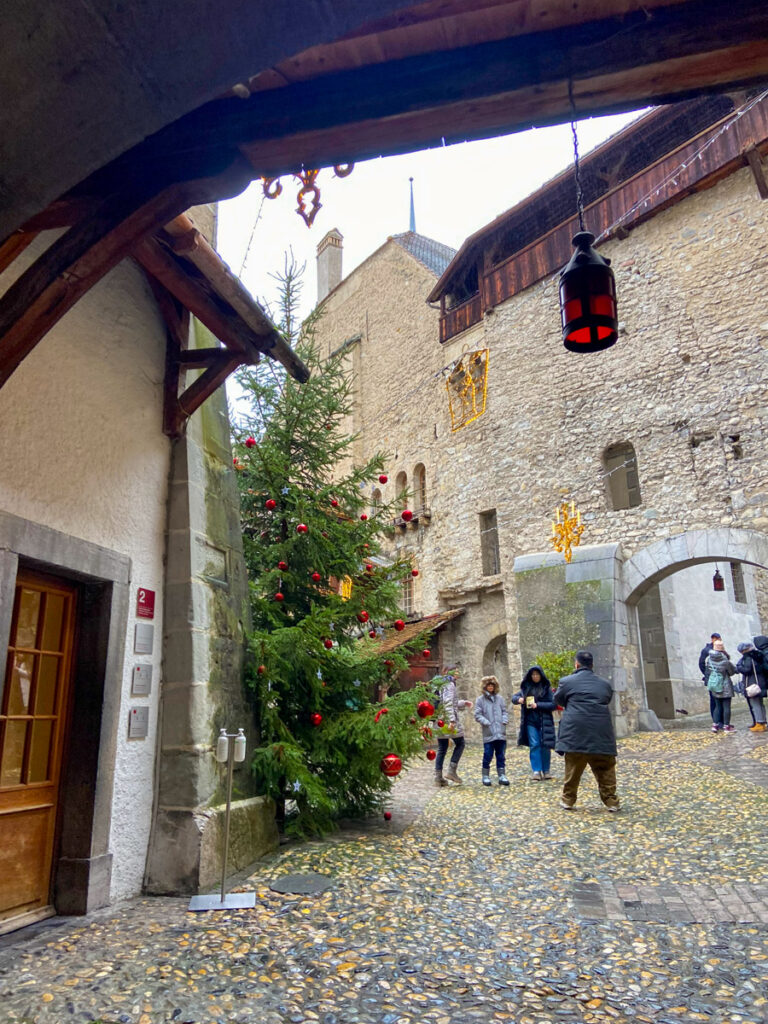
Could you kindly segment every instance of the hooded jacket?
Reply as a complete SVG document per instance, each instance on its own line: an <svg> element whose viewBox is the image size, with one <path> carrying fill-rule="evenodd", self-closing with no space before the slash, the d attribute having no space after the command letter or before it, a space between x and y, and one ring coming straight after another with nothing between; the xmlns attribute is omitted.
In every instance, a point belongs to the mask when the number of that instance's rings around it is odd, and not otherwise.
<svg viewBox="0 0 768 1024"><path fill-rule="evenodd" d="M524 702L521 706L521 720L517 743L518 746L530 746L527 729L529 723L536 726L540 732L542 745L554 749L556 740L553 716L553 712L556 708L550 683L540 666L533 665L528 671L522 681L520 690L511 698L514 704L518 699L532 696L536 699L537 709L527 708ZM534 670L541 674L541 680L536 684L531 677Z"/></svg>
<svg viewBox="0 0 768 1024"><path fill-rule="evenodd" d="M444 712L442 716L453 722L455 727L454 736L459 737L464 736L464 728L459 713L462 708L469 706L471 702L459 700L454 676L446 675L445 680L439 691L440 699Z"/></svg>
<svg viewBox="0 0 768 1024"><path fill-rule="evenodd" d="M711 650L706 660L707 678L707 686L710 692L717 698L727 699L733 697L734 690L730 676L736 673L736 668L730 661L725 652Z"/></svg>
<svg viewBox="0 0 768 1024"><path fill-rule="evenodd" d="M483 743L506 739L506 727L508 720L508 714L505 701L498 691L498 685L496 685L494 694L490 695L484 690L475 702L474 713L475 720L482 725Z"/></svg>
<svg viewBox="0 0 768 1024"><path fill-rule="evenodd" d="M554 702L564 708L555 749L559 753L575 753L617 755L615 734L609 706L613 696L613 688L610 682L596 675L591 669L578 668L574 673L561 679L554 697Z"/></svg>
<svg viewBox="0 0 768 1024"><path fill-rule="evenodd" d="M757 683L760 687L760 696L764 698L768 693L768 683L760 654L754 647L750 646L742 652L742 655L736 664L736 671L742 674L742 682L738 692L745 694L746 688L752 684ZM746 646L739 644L740 648Z"/></svg>

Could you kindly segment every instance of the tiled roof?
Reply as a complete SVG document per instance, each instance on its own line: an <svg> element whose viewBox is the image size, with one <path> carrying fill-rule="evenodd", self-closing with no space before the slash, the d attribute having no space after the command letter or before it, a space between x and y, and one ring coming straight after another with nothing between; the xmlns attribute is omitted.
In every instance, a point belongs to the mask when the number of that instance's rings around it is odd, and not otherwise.
<svg viewBox="0 0 768 1024"><path fill-rule="evenodd" d="M379 655L392 651L425 632L436 632L452 620L463 614L465 610L464 608L457 608L431 615L421 619L407 622L403 630L398 632L393 629L387 630L384 636L376 645Z"/></svg>
<svg viewBox="0 0 768 1024"><path fill-rule="evenodd" d="M408 232L396 235L391 238L404 249L427 269L437 277L440 278L456 254L456 250L448 246L414 232Z"/></svg>

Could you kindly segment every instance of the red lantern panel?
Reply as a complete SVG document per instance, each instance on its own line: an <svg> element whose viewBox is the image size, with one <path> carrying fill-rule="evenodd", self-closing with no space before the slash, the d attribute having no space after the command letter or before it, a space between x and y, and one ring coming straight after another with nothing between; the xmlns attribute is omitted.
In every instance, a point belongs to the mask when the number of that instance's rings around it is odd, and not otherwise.
<svg viewBox="0 0 768 1024"><path fill-rule="evenodd" d="M562 273L560 284L560 298L563 344L570 351L599 351L614 345L618 336L618 329L615 279L608 260L604 259L591 247L595 237L588 232L581 232L574 237L575 251L569 263Z"/></svg>

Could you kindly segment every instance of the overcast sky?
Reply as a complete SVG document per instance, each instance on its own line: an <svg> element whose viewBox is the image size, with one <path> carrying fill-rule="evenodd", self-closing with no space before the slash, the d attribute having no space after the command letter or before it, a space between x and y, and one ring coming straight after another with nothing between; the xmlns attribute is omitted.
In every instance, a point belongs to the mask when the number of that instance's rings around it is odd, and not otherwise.
<svg viewBox="0 0 768 1024"><path fill-rule="evenodd" d="M291 247L298 260L306 263L303 314L309 312L316 299L316 245L331 228L338 227L344 238L343 272L345 276L392 235L409 230L409 177L413 176L417 232L458 249L465 238L541 186L573 161L571 126L562 125L484 141L467 143L359 163L349 177L337 179L330 168L319 174L322 206L310 230L295 211L298 184L291 177L283 177L283 193L278 199L262 201L261 184L255 183L239 197L220 203L218 249L235 273L239 273L248 250L241 278L259 301L275 301L275 286L269 275L283 265L283 253ZM582 155L639 115L635 113L586 120L579 123L580 151Z"/></svg>

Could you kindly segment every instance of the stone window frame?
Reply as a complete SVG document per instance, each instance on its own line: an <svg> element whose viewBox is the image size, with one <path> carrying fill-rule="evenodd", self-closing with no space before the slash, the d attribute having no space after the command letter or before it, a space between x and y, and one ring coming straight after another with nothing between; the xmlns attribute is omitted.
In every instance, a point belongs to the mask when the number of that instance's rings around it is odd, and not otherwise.
<svg viewBox="0 0 768 1024"><path fill-rule="evenodd" d="M395 487L395 494L398 499L403 492L407 492L408 484L408 478L406 470L401 470L396 474Z"/></svg>
<svg viewBox="0 0 768 1024"><path fill-rule="evenodd" d="M413 482L414 502L415 506L418 511L426 510L428 507L427 497L426 470L424 463L420 462L414 466L413 473Z"/></svg>
<svg viewBox="0 0 768 1024"><path fill-rule="evenodd" d="M479 512L479 519L481 551L482 571L483 576L494 576L500 574L500 554L498 532L497 512L495 508Z"/></svg>
<svg viewBox="0 0 768 1024"><path fill-rule="evenodd" d="M383 499L381 490L378 488L374 488L371 495L370 508L371 515L376 515Z"/></svg>
<svg viewBox="0 0 768 1024"><path fill-rule="evenodd" d="M616 511L628 510L642 505L642 495L639 478L639 466L636 450L631 441L625 440L607 445L603 450L601 460L605 475L606 499L611 510Z"/></svg>

